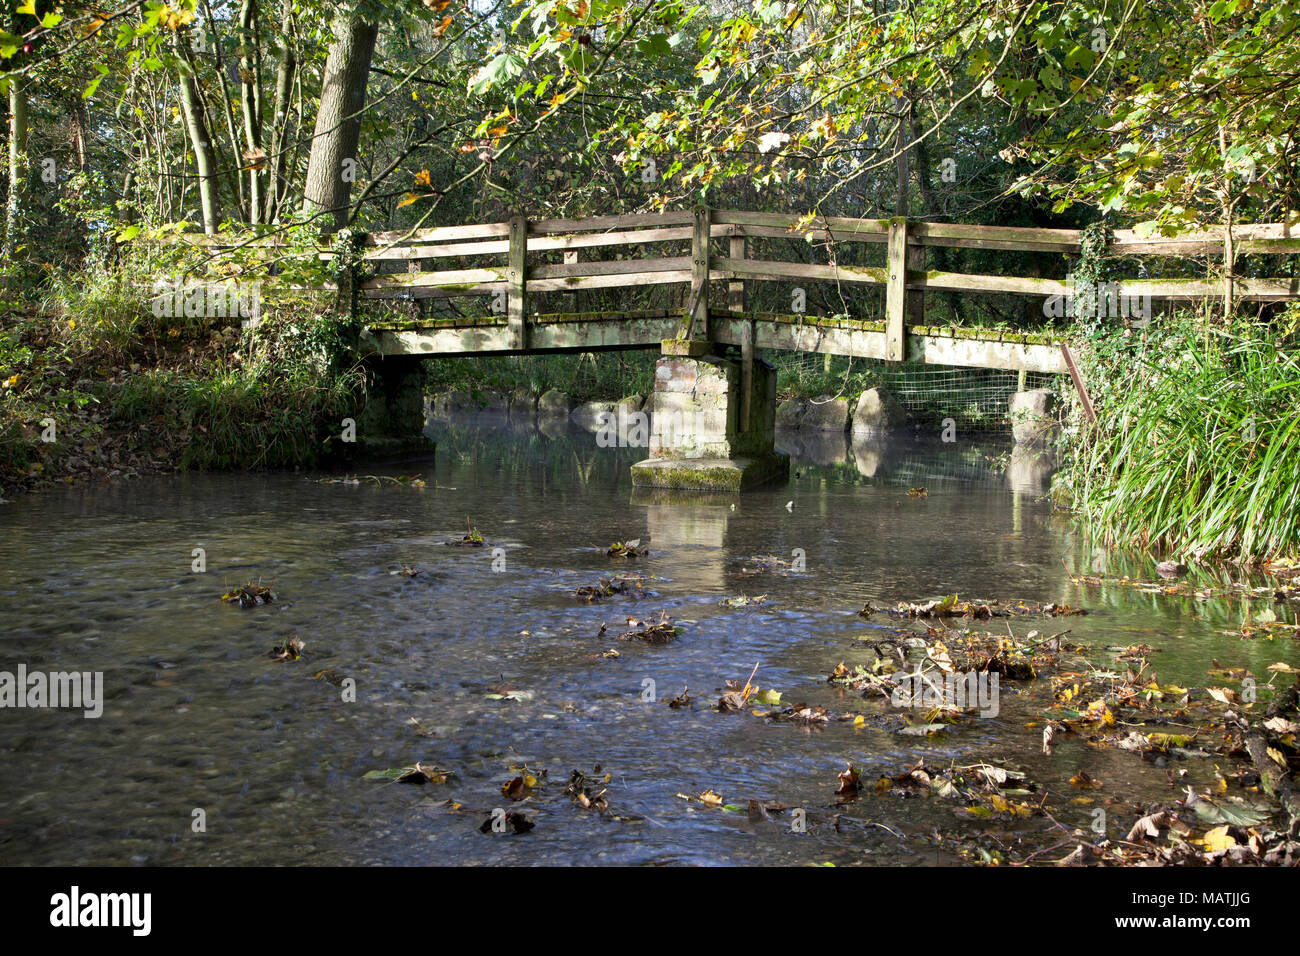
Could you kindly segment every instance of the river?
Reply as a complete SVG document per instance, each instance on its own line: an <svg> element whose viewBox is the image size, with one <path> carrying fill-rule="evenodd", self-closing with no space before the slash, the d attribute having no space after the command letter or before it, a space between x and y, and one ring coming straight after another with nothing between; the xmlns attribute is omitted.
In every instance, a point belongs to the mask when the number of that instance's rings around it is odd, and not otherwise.
<svg viewBox="0 0 1300 956"><path fill-rule="evenodd" d="M319 474L178 474L35 494L0 507L0 669L103 671L105 703L98 720L67 709L0 711L0 863L7 864L861 864L960 863L950 844L964 832L995 842L1044 831L1046 820L970 822L941 800L865 790L854 800L837 800L837 774L852 761L867 782L924 760L931 767L985 760L1022 769L1041 786L1066 791L1076 770L1107 781L1107 794L1136 803L1177 797L1167 766L1072 739L1042 754L1031 687L1004 691L1001 711L931 739L900 735L879 722L834 722L815 728L711 709L728 679L754 683L838 712L882 712L888 702L862 699L825 682L836 663L864 660L856 638L888 633L894 621L856 616L858 608L945 595L1065 603L1089 609L1087 617L979 622L978 627L1062 631L1096 646L1148 643L1161 681L1204 686L1211 658L1261 674L1277 659L1300 664L1293 638L1242 640L1240 600L1193 600L1120 587L1085 588L1069 578L1079 568L1154 578L1152 562L1089 548L1075 523L1043 501L1045 469L1000 466L1005 446L909 441L858 448L785 436L797 456L790 483L733 497L683 498L633 490L627 469L641 450L599 447L589 431L434 424L437 458L374 471L379 475L421 475L426 485L325 482ZM650 575L651 594L584 604L571 590L633 568ZM757 799L806 809L807 832L793 832L788 810L767 819L700 803L705 790L740 808ZM683 628L670 644L618 640L630 617L655 619L663 611ZM608 813L580 809L562 792L575 768L603 783ZM363 775L421 762L454 772L447 782L408 786ZM273 584L275 603L243 610L218 598L247 579ZM496 807L525 812L537 826L527 834L479 832ZM532 798L515 805L500 790L522 767L547 772ZM295 632L306 644L301 661L275 662L267 652ZM632 560L607 557L610 542L639 538L651 553ZM804 567L744 575L755 557L772 555ZM483 548L449 546L470 519L486 540ZM1208 780L1208 761L1187 761L1188 783ZM687 686L698 702L683 709L666 704ZM1092 807L1081 802L1069 824L1087 826ZM767 599L743 608L720 603L740 595ZM207 571L194 572L194 548L203 548Z"/></svg>

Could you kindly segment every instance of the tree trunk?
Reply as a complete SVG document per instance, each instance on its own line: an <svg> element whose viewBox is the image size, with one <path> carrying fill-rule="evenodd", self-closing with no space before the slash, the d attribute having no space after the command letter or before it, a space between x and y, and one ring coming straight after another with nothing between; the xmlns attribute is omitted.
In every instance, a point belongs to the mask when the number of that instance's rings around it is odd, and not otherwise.
<svg viewBox="0 0 1300 956"><path fill-rule="evenodd" d="M355 162L369 71L378 31L377 24L365 22L355 8L339 14L334 27L335 39L328 53L304 189L304 211L309 213L324 212L332 214L334 230L342 228L348 223L351 186L355 178Z"/></svg>
<svg viewBox="0 0 1300 956"><path fill-rule="evenodd" d="M266 162L261 149L261 108L260 57L257 51L260 46L258 8L256 0L243 0L240 13L239 58L240 96L246 152L244 165L249 175L249 201L248 222L253 223L262 222L264 215L262 181L261 171Z"/></svg>
<svg viewBox="0 0 1300 956"><path fill-rule="evenodd" d="M202 216L205 234L214 234L217 230L221 216L215 152L211 139L202 103L199 97L192 60L187 43L178 32L176 36L176 46L185 64L180 70L179 83L183 112L191 146L195 154Z"/></svg>
<svg viewBox="0 0 1300 956"><path fill-rule="evenodd" d="M288 153L288 109L297 63L291 38L286 35L284 47L278 67L274 97L269 156L268 160L271 170L264 212L264 222L269 224L275 221L287 191L286 168Z"/></svg>
<svg viewBox="0 0 1300 956"><path fill-rule="evenodd" d="M909 214L909 157L910 151L906 148L909 141L908 118L910 111L910 103L906 97L898 97L898 122L895 147L896 155L896 185L895 216L906 218Z"/></svg>
<svg viewBox="0 0 1300 956"><path fill-rule="evenodd" d="M7 262L15 254L19 237L19 224L22 202L22 194L26 185L26 150L28 129L25 78L22 74L15 74L10 82L9 103L10 111L8 169L8 194L6 204L3 257Z"/></svg>
<svg viewBox="0 0 1300 956"><path fill-rule="evenodd" d="M914 147L909 147L912 126L915 116L914 100L907 96L900 96L898 100L898 123L896 139L896 187L895 216L906 218L910 215L910 177L911 155ZM917 290L905 294L907 324L919 325L924 323L924 292ZM924 271L926 267L926 247L909 245L906 250L903 266L905 271Z"/></svg>
<svg viewBox="0 0 1300 956"><path fill-rule="evenodd" d="M914 109L911 119L913 136L917 141L915 147L917 180L924 213L932 221L937 219L940 213L937 200L933 190L931 175L931 159L926 141L921 138L921 127ZM951 263L949 257L949 250L941 246L936 246L931 248L935 270L941 271L951 271ZM944 296L956 321L961 323L963 315L960 295L954 292L946 292Z"/></svg>
<svg viewBox="0 0 1300 956"><path fill-rule="evenodd" d="M224 59L222 39L218 29L218 20L213 14L210 1L205 0L204 5L207 10L208 27L212 30L212 37L204 36L204 45L197 52L207 54L210 47L215 66L215 74L221 85L220 109L210 110L200 92L200 103L205 114L213 117L210 133L218 136L217 117L221 118L228 141L229 151L228 164L222 168L234 168L232 199L246 220L247 207L244 178L242 174L240 138L236 130L236 112L228 107L234 100L229 83L230 74ZM238 80L238 64L234 73ZM193 64L192 53L187 55ZM214 141L214 154L218 147Z"/></svg>

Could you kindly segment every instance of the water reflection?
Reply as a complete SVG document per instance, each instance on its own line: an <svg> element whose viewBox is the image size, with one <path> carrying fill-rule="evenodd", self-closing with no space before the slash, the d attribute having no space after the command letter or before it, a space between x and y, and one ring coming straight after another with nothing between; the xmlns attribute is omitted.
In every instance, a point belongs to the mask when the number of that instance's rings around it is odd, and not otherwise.
<svg viewBox="0 0 1300 956"><path fill-rule="evenodd" d="M646 543L657 549L670 549L679 553L687 549L701 549L692 565L693 576L702 587L720 591L726 588L726 562L728 522L741 496L737 494L700 493L648 488L633 488L631 504L645 509Z"/></svg>
<svg viewBox="0 0 1300 956"><path fill-rule="evenodd" d="M1038 449L1020 445L1012 447L1006 470L1007 482L1010 489L1017 494L1038 497L1045 495L1050 490L1051 478L1059 466L1055 451Z"/></svg>

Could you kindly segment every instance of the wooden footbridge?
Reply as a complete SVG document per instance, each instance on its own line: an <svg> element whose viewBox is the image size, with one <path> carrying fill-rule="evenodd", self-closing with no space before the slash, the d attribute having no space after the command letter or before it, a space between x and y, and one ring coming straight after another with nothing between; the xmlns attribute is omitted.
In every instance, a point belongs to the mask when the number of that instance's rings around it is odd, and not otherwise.
<svg viewBox="0 0 1300 956"><path fill-rule="evenodd" d="M691 211L568 219L524 219L355 236L320 257L348 254L335 302L362 319L359 346L383 384L370 392L376 419L403 420L417 432L423 420L421 357L660 349L648 459L632 467L634 485L735 490L785 475L789 459L774 450L776 376L772 366L756 358L757 350L789 350L872 359L1071 375L1088 418L1095 416L1061 323L1031 332L932 326L925 321L925 294L1012 294L1062 306L1079 292L1096 302L1104 290L1079 290L1063 278L962 273L927 268L931 247L1079 256L1085 236L1078 230L805 216L699 208ZM1300 253L1299 223L1239 226L1168 237L1112 231L1106 252L1112 256L1224 257L1230 277L1238 253ZM1106 284L1105 316L1149 318L1152 300L1288 300L1300 297L1300 278L1157 278L1148 276ZM824 316L806 315L808 284L819 284ZM790 302L786 311L763 311L755 305ZM646 308L655 297L668 300L661 308ZM223 238L198 240L219 249ZM1065 272L1059 258L1048 272Z"/></svg>
<svg viewBox="0 0 1300 956"><path fill-rule="evenodd" d="M1019 332L929 326L924 322L924 293L1010 293L1036 297L1071 296L1075 290L1063 279L945 272L925 268L929 247L1079 254L1081 230L990 226L699 209L658 214L531 220L516 216L505 222L370 234L365 238L364 261L379 273L359 281L359 295L366 299L427 300L486 297L491 305L477 316L429 318L426 307L409 319L371 322L363 343L378 355L438 356L659 348L665 340L699 341L739 347L747 356L755 349L781 349L895 361L1056 373L1069 372L1070 356L1061 331ZM747 286L769 283L831 283L839 290L873 286L885 289L883 318L816 317L798 313L759 313L747 309ZM576 309L543 314L533 305L547 293L567 293L570 305L590 290L630 290L676 284L682 304L670 308L585 312ZM1195 256L1223 254L1223 230L1149 238L1130 230L1116 230L1111 236L1109 255ZM1222 279L1144 278L1120 282L1111 294L1152 299L1202 299L1224 295ZM1235 252L1297 252L1300 244L1288 225L1236 226L1231 239ZM1242 300L1288 300L1300 294L1300 279L1235 279L1234 296ZM822 262L784 261L771 257L772 239L803 240ZM841 252L856 244L884 244L884 266L846 265L841 260L865 257ZM432 268L450 261L456 268Z"/></svg>

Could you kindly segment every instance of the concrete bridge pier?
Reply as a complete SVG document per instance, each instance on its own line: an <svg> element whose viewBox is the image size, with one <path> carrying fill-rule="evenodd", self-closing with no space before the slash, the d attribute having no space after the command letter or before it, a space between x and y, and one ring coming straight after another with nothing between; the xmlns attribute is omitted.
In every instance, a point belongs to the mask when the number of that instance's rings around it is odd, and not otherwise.
<svg viewBox="0 0 1300 956"><path fill-rule="evenodd" d="M633 486L734 492L788 476L790 457L774 449L776 394L776 372L770 364L753 358L750 349L740 361L722 357L720 345L706 342L668 340L662 345L665 353L656 366L649 458L631 466Z"/></svg>

